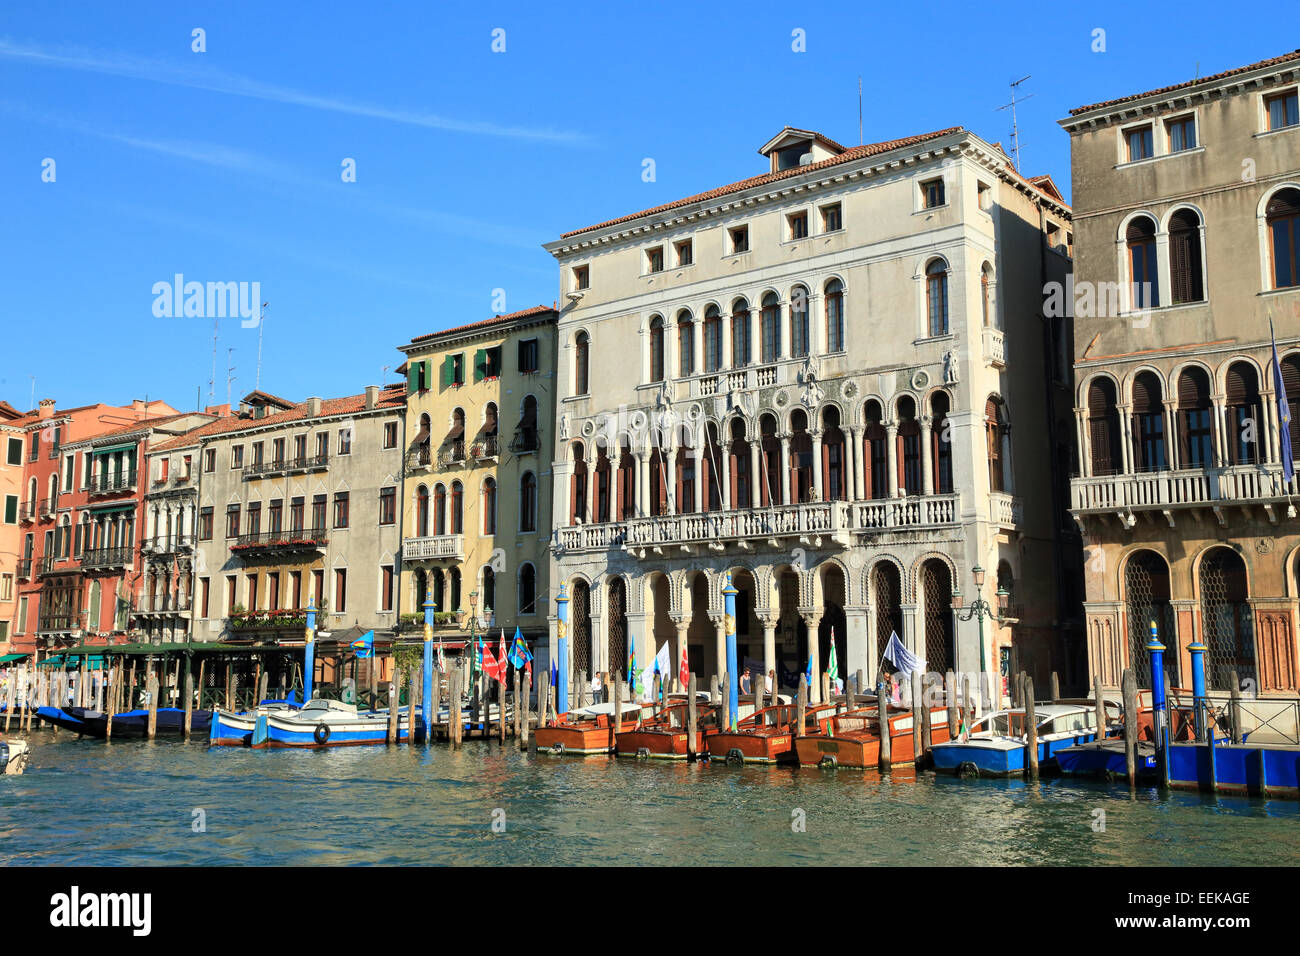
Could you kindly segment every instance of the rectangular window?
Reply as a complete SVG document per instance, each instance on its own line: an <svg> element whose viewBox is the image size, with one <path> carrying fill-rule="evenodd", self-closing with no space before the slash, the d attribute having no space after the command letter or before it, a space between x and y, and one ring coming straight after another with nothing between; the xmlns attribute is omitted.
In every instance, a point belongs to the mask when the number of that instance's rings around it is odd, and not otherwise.
<svg viewBox="0 0 1300 956"><path fill-rule="evenodd" d="M347 528L349 520L349 492L336 492L334 498L334 528Z"/></svg>
<svg viewBox="0 0 1300 956"><path fill-rule="evenodd" d="M198 535L200 541L208 541L212 540L213 530L213 509L210 505L200 508Z"/></svg>
<svg viewBox="0 0 1300 956"><path fill-rule="evenodd" d="M18 508L19 500L17 495L11 495L7 494L5 497L4 508L4 523L12 525L17 523L18 519Z"/></svg>
<svg viewBox="0 0 1300 956"><path fill-rule="evenodd" d="M842 210L841 204L835 203L821 208L822 226L822 232L827 233L840 231L843 227Z"/></svg>
<svg viewBox="0 0 1300 956"><path fill-rule="evenodd" d="M352 427L346 427L339 430L338 435L338 454L342 456L345 455L350 455L352 443Z"/></svg>
<svg viewBox="0 0 1300 956"><path fill-rule="evenodd" d="M231 504L227 506L226 538L229 539L238 537L240 529L240 504Z"/></svg>
<svg viewBox="0 0 1300 956"><path fill-rule="evenodd" d="M304 434L294 436L294 462L297 464L304 464L307 457L307 446L308 436Z"/></svg>
<svg viewBox="0 0 1300 956"><path fill-rule="evenodd" d="M264 462L264 444L261 440L252 444L252 460L251 462L254 467L260 467Z"/></svg>
<svg viewBox="0 0 1300 956"><path fill-rule="evenodd" d="M227 616L234 615L236 607L238 603L237 598L237 577L232 575L226 577L227 611Z"/></svg>
<svg viewBox="0 0 1300 956"><path fill-rule="evenodd" d="M1293 89L1287 92L1264 98L1268 119L1268 130L1274 130L1294 126L1299 123L1297 91Z"/></svg>
<svg viewBox="0 0 1300 956"><path fill-rule="evenodd" d="M282 530L282 499L273 499L269 502L268 513L268 531L273 534L279 534Z"/></svg>
<svg viewBox="0 0 1300 956"><path fill-rule="evenodd" d="M204 473L211 473L215 472L216 462L216 448L204 449L203 466Z"/></svg>
<svg viewBox="0 0 1300 956"><path fill-rule="evenodd" d="M1127 161L1131 162L1149 158L1153 155L1153 143L1152 128L1149 124L1124 131Z"/></svg>
<svg viewBox="0 0 1300 956"><path fill-rule="evenodd" d="M260 534L261 502L253 502L248 505L247 514L247 534L253 536Z"/></svg>
<svg viewBox="0 0 1300 956"><path fill-rule="evenodd" d="M290 511L290 531L299 533L303 531L304 523L304 509L305 499L301 496L291 498Z"/></svg>
<svg viewBox="0 0 1300 956"><path fill-rule="evenodd" d="M49 459L57 459L61 443L61 426L56 426L53 432L50 451L48 455Z"/></svg>
<svg viewBox="0 0 1300 956"><path fill-rule="evenodd" d="M648 249L646 252L646 273L658 273L663 271L664 267L664 251L662 245Z"/></svg>
<svg viewBox="0 0 1300 956"><path fill-rule="evenodd" d="M317 531L326 527L326 510L327 496L323 494L313 496L313 501L311 519L311 529Z"/></svg>
<svg viewBox="0 0 1300 956"><path fill-rule="evenodd" d="M749 232L747 224L731 228L729 233L732 254L737 254L749 251Z"/></svg>
<svg viewBox="0 0 1300 956"><path fill-rule="evenodd" d="M329 436L328 432L321 432L316 434L316 456L317 460L323 462L328 459L328 452Z"/></svg>
<svg viewBox="0 0 1300 956"><path fill-rule="evenodd" d="M393 525L396 520L396 486L380 488L379 507L379 525Z"/></svg>
<svg viewBox="0 0 1300 956"><path fill-rule="evenodd" d="M286 606L295 610L301 608L301 593L302 573L299 571L291 571L289 581L289 592L286 596Z"/></svg>
<svg viewBox="0 0 1300 956"><path fill-rule="evenodd" d="M693 264L693 241L688 239L674 243L674 248L676 255L676 263L678 267L688 266Z"/></svg>
<svg viewBox="0 0 1300 956"><path fill-rule="evenodd" d="M943 178L937 178L920 183L923 208L933 208L940 207L946 204L946 198Z"/></svg>
<svg viewBox="0 0 1300 956"><path fill-rule="evenodd" d="M1056 223L1048 222L1046 225L1046 240L1048 248L1052 250L1058 250L1060 245L1060 228Z"/></svg>
<svg viewBox="0 0 1300 956"><path fill-rule="evenodd" d="M518 342L518 366L521 374L532 374L539 371L539 344L537 339L529 339Z"/></svg>
<svg viewBox="0 0 1300 956"><path fill-rule="evenodd" d="M340 614L346 612L347 582L347 570L341 568L335 570L335 592L333 606L334 613Z"/></svg>
<svg viewBox="0 0 1300 956"><path fill-rule="evenodd" d="M788 240L799 240L807 237L808 233L808 217L806 212L800 212L787 215Z"/></svg>
<svg viewBox="0 0 1300 956"><path fill-rule="evenodd" d="M10 465L18 465L22 464L22 443L21 439L15 438L9 438L7 446L7 463Z"/></svg>
<svg viewBox="0 0 1300 956"><path fill-rule="evenodd" d="M392 565L381 566L381 598L380 611L392 611L393 607L394 583L394 570Z"/></svg>
<svg viewBox="0 0 1300 956"><path fill-rule="evenodd" d="M63 489L65 493L73 491L73 486L75 471L75 455L70 454L65 456L64 469L64 485ZM163 477L166 478L166 471L167 459L163 459Z"/></svg>
<svg viewBox="0 0 1300 956"><path fill-rule="evenodd" d="M284 466L285 438L275 438L272 443L272 462L277 467Z"/></svg>
<svg viewBox="0 0 1300 956"><path fill-rule="evenodd" d="M28 597L19 597L19 606L18 617L15 623L15 633L20 634L25 632L27 616L28 616Z"/></svg>
<svg viewBox="0 0 1300 956"><path fill-rule="evenodd" d="M502 353L500 345L482 350L476 355L475 381L494 380L499 379L502 369Z"/></svg>
<svg viewBox="0 0 1300 956"><path fill-rule="evenodd" d="M0 601L7 602L12 601L13 595L14 575L9 573L0 574Z"/></svg>
<svg viewBox="0 0 1300 956"><path fill-rule="evenodd" d="M1194 116L1189 115L1168 120L1166 124L1168 139L1168 152L1173 153L1196 148L1197 143Z"/></svg>
<svg viewBox="0 0 1300 956"><path fill-rule="evenodd" d="M313 591L312 598L318 610L324 608L324 573L323 569L313 569L312 574Z"/></svg>
<svg viewBox="0 0 1300 956"><path fill-rule="evenodd" d="M244 455L244 445L234 445L231 449L231 462L230 466L232 470L242 468Z"/></svg>
<svg viewBox="0 0 1300 956"><path fill-rule="evenodd" d="M585 290L589 288L589 267L585 265L573 267L572 273L573 279L573 285L575 290Z"/></svg>
<svg viewBox="0 0 1300 956"><path fill-rule="evenodd" d="M247 589L247 610L254 611L258 609L259 596L258 593L258 573L250 573L246 575Z"/></svg>
<svg viewBox="0 0 1300 956"><path fill-rule="evenodd" d="M200 617L205 618L209 617L210 585L210 578L205 577L200 579L199 584L199 603Z"/></svg>
<svg viewBox="0 0 1300 956"><path fill-rule="evenodd" d="M280 572L269 572L267 578L267 609L271 611L278 611L280 608L279 602L280 594Z"/></svg>
<svg viewBox="0 0 1300 956"><path fill-rule="evenodd" d="M389 422L384 423L383 444L383 449L391 449L397 447L397 422Z"/></svg>
<svg viewBox="0 0 1300 956"><path fill-rule="evenodd" d="M983 182L977 182L977 196L978 208L985 211L990 211L992 204L992 190L991 186Z"/></svg>

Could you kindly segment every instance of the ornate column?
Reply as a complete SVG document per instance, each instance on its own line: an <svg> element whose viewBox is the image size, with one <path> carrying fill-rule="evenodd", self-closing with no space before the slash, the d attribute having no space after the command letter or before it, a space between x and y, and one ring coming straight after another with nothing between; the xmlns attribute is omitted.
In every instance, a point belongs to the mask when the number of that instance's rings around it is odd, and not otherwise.
<svg viewBox="0 0 1300 956"><path fill-rule="evenodd" d="M826 500L823 484L822 454L823 446L823 432L821 428L810 429L809 433L812 440L813 487L817 502Z"/></svg>
<svg viewBox="0 0 1300 956"><path fill-rule="evenodd" d="M771 674L774 670L778 670L775 645L777 622L776 616L770 611L758 617L763 629L763 658L765 675ZM768 691L775 691L776 687L768 687ZM776 679L779 681L779 671Z"/></svg>
<svg viewBox="0 0 1300 956"><path fill-rule="evenodd" d="M887 473L888 497L892 499L898 496L897 440L898 434L898 425L896 421L891 421L886 424L887 438L886 446L887 456Z"/></svg>
<svg viewBox="0 0 1300 956"><path fill-rule="evenodd" d="M808 690L809 698L809 703L822 703L821 694L821 681L819 627L821 618L821 612L814 610L801 609L800 614L805 622L807 633L808 661L803 662L806 672L808 665L811 661L811 678Z"/></svg>
<svg viewBox="0 0 1300 956"><path fill-rule="evenodd" d="M730 442L720 445L721 455L721 463L720 474L716 476L720 484L720 499L723 512L732 508L731 495L731 461Z"/></svg>
<svg viewBox="0 0 1300 956"><path fill-rule="evenodd" d="M1261 414L1263 422L1257 431L1259 455L1259 461L1266 463L1280 463L1280 438L1278 430L1276 391L1271 387L1261 391Z"/></svg>
<svg viewBox="0 0 1300 956"><path fill-rule="evenodd" d="M680 664L684 651L688 644L689 621L681 617L682 616L672 617L675 633L675 643L673 649L672 671L671 678L676 685L680 685ZM690 690L685 687L679 687L683 691Z"/></svg>
<svg viewBox="0 0 1300 956"><path fill-rule="evenodd" d="M695 508L698 513L702 513L707 510L707 503L703 499L703 475L707 463L702 453L703 445L697 442L693 451L695 462L693 481Z"/></svg>
<svg viewBox="0 0 1300 956"><path fill-rule="evenodd" d="M922 477L922 491L924 495L932 495L934 491L931 442L932 428L932 415L925 414L920 417L920 430Z"/></svg>
<svg viewBox="0 0 1300 956"><path fill-rule="evenodd" d="M648 462L649 457L644 450L638 449L635 453L637 479L636 480L636 509L638 516L643 517L649 514L650 487Z"/></svg>
<svg viewBox="0 0 1300 956"><path fill-rule="evenodd" d="M1083 477L1092 477L1092 468L1091 451L1086 418L1086 409L1080 408L1075 408L1077 435L1077 444L1080 456L1079 466Z"/></svg>
<svg viewBox="0 0 1300 956"><path fill-rule="evenodd" d="M750 498L751 506L756 508L761 505L762 495L761 489L765 480L761 465L760 445L761 435L749 441L749 445L751 453L750 472Z"/></svg>
<svg viewBox="0 0 1300 956"><path fill-rule="evenodd" d="M1216 465L1226 466L1232 458L1229 454L1226 421L1226 397L1222 392L1212 395L1213 445Z"/></svg>
<svg viewBox="0 0 1300 956"><path fill-rule="evenodd" d="M1120 424L1121 458L1121 470L1123 474L1132 474L1134 470L1133 462L1132 421L1132 403L1116 405Z"/></svg>
<svg viewBox="0 0 1300 956"><path fill-rule="evenodd" d="M780 458L781 504L789 504L791 500L790 483L790 451L791 435L787 432L783 432L778 435L781 449Z"/></svg>
<svg viewBox="0 0 1300 956"><path fill-rule="evenodd" d="M595 523L596 514L595 512L596 458L589 454L585 462L586 466L586 486L584 490L585 506L585 523L589 525ZM592 443L588 443L589 450Z"/></svg>
<svg viewBox="0 0 1300 956"><path fill-rule="evenodd" d="M865 495L864 452L863 444L864 438L864 427L855 425L850 427L852 447L850 456L853 462L853 500L863 500Z"/></svg>
<svg viewBox="0 0 1300 956"><path fill-rule="evenodd" d="M1175 399L1166 399L1163 403L1165 411L1165 437L1166 455L1168 466L1171 470L1178 470L1181 466L1182 450L1178 439L1177 424L1177 404Z"/></svg>

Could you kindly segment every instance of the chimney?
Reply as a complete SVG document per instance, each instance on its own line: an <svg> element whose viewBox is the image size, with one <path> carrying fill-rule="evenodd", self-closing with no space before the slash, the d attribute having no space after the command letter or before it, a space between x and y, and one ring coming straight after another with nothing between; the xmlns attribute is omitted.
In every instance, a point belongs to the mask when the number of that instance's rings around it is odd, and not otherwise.
<svg viewBox="0 0 1300 956"><path fill-rule="evenodd" d="M53 417L57 400L51 399L44 399L39 402L39 419L47 419Z"/></svg>
<svg viewBox="0 0 1300 956"><path fill-rule="evenodd" d="M222 418L231 416L231 408L229 403L205 406L203 410L204 414L211 415Z"/></svg>
<svg viewBox="0 0 1300 956"><path fill-rule="evenodd" d="M379 392L379 386L366 386L365 393L365 410L372 410L377 407Z"/></svg>
<svg viewBox="0 0 1300 956"><path fill-rule="evenodd" d="M321 413L321 399L318 397L311 397L307 399L307 403L309 410L309 415L312 417L318 417Z"/></svg>

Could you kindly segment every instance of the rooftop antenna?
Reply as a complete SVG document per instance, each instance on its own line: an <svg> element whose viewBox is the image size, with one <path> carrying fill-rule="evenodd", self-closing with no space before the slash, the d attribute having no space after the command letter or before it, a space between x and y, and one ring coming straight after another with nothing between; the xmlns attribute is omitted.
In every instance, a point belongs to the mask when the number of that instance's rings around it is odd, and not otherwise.
<svg viewBox="0 0 1300 956"><path fill-rule="evenodd" d="M858 79L859 117L859 146L863 145L863 119L862 96L862 80L860 75Z"/></svg>
<svg viewBox="0 0 1300 956"><path fill-rule="evenodd" d="M29 407L33 410L36 410L35 393L35 382L36 380L34 375L29 375L31 382L31 397L30 401L31 403Z"/></svg>
<svg viewBox="0 0 1300 956"><path fill-rule="evenodd" d="M234 372L236 367L228 363L227 374L227 405L229 406L231 402L231 386L236 377L229 373ZM230 362L233 356L234 348L228 348L228 356L227 361Z"/></svg>
<svg viewBox="0 0 1300 956"><path fill-rule="evenodd" d="M214 324L212 354L212 371L209 383L209 404L214 404L214 397L215 379L217 366L218 334L219 319L214 316Z"/></svg>
<svg viewBox="0 0 1300 956"><path fill-rule="evenodd" d="M1012 126L1011 135L1013 164L1017 171L1021 170L1020 153L1021 141L1019 136L1016 109L1017 103L1032 97L1032 93L1026 95L1017 100L1018 86L1029 79L1031 75L1027 75L1010 83L1011 89L1011 101L1007 104L996 108L997 112L1010 109L1012 117Z"/></svg>
<svg viewBox="0 0 1300 956"><path fill-rule="evenodd" d="M262 337L268 303L264 301L261 305L258 328L259 328L258 353L255 377L255 389L260 389L260 370L262 359Z"/></svg>

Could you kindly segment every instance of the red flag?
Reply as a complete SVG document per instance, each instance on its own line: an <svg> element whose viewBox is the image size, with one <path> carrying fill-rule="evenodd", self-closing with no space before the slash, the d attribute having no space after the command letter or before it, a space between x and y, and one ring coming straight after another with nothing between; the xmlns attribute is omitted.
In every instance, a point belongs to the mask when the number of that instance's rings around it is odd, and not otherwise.
<svg viewBox="0 0 1300 956"><path fill-rule="evenodd" d="M508 675L508 669L509 665L504 634L504 630L501 629L498 648L499 670L499 680L505 681Z"/></svg>
<svg viewBox="0 0 1300 956"><path fill-rule="evenodd" d="M503 666L506 662L503 660L499 662L494 654L490 645L485 642L482 649L483 659L483 670L485 674L499 682L504 680L504 676L502 672Z"/></svg>
<svg viewBox="0 0 1300 956"><path fill-rule="evenodd" d="M687 649L684 642L682 648L679 672L679 678L684 690L688 689L689 679L689 667L687 657Z"/></svg>

